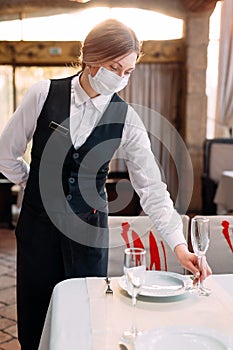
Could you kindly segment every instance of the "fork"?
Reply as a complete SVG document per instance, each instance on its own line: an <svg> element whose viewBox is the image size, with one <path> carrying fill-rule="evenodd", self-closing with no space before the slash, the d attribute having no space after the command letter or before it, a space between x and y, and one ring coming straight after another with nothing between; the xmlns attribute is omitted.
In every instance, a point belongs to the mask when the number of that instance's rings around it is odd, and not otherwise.
<svg viewBox="0 0 233 350"><path fill-rule="evenodd" d="M106 285L107 283L107 288L105 293L108 294L113 294L113 291L110 286L111 278L110 277L106 277L105 279Z"/></svg>

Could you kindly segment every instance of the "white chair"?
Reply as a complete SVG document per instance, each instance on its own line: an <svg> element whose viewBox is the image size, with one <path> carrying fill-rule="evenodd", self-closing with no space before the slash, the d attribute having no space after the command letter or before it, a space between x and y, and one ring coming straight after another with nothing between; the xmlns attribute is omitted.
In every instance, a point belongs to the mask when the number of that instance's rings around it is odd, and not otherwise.
<svg viewBox="0 0 233 350"><path fill-rule="evenodd" d="M233 216L229 215L215 215L211 216L203 216L210 219L210 244L206 254L207 260L214 274L222 274L233 273ZM203 217L199 215L195 217Z"/></svg>
<svg viewBox="0 0 233 350"><path fill-rule="evenodd" d="M124 249L127 247L144 247L147 251L147 269L152 270L160 270L174 272L184 274L185 272L184 268L180 265L174 253L167 244L163 240L151 221L148 216L109 216L109 245L110 243L108 266L108 276L121 276L123 273L123 269ZM183 225L183 232L186 240L188 236L189 217L186 215L182 215Z"/></svg>

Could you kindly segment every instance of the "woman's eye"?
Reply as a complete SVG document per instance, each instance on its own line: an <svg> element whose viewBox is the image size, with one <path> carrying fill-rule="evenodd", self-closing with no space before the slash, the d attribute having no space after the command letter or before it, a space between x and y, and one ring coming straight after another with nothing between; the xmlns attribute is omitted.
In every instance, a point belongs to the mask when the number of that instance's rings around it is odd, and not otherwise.
<svg viewBox="0 0 233 350"><path fill-rule="evenodd" d="M110 66L111 70L116 71L117 71L117 68L113 66Z"/></svg>

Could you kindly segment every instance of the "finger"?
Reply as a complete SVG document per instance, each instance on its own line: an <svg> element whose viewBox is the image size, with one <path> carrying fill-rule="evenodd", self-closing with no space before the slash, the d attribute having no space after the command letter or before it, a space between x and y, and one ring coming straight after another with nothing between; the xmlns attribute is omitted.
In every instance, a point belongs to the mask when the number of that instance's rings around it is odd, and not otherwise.
<svg viewBox="0 0 233 350"><path fill-rule="evenodd" d="M206 268L207 276L210 276L212 274L212 270L208 264L207 262L206 264Z"/></svg>
<svg viewBox="0 0 233 350"><path fill-rule="evenodd" d="M191 278L193 281L193 285L196 285L198 282L200 278L200 274L198 271L195 275L191 276Z"/></svg>
<svg viewBox="0 0 233 350"><path fill-rule="evenodd" d="M201 274L198 268L191 262L189 262L189 265L188 263L186 267L193 275L193 283L195 284L197 283L199 279Z"/></svg>
<svg viewBox="0 0 233 350"><path fill-rule="evenodd" d="M201 274L200 279L202 282L205 278L206 280L206 259L204 255L201 259L200 267L201 269Z"/></svg>

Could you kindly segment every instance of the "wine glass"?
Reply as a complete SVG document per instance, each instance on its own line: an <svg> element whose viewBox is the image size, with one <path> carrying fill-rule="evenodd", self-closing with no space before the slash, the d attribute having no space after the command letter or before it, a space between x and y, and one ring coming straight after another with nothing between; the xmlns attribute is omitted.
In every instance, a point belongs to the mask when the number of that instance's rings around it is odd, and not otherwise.
<svg viewBox="0 0 233 350"><path fill-rule="evenodd" d="M140 333L137 328L135 319L135 313L137 297L141 290L145 280L146 264L146 250L141 248L126 248L124 254L124 274L126 279L127 291L131 295L132 301L132 325L130 330L124 331L123 335L123 339L127 342L134 342L135 339Z"/></svg>
<svg viewBox="0 0 233 350"><path fill-rule="evenodd" d="M207 250L209 246L210 236L210 222L208 218L193 218L191 222L191 240L193 249L198 258L198 263L199 269L203 271L206 267L206 260L205 255ZM199 295L202 295L207 296L211 294L211 291L209 289L205 288L203 282L200 282L200 278L197 283L197 291Z"/></svg>

